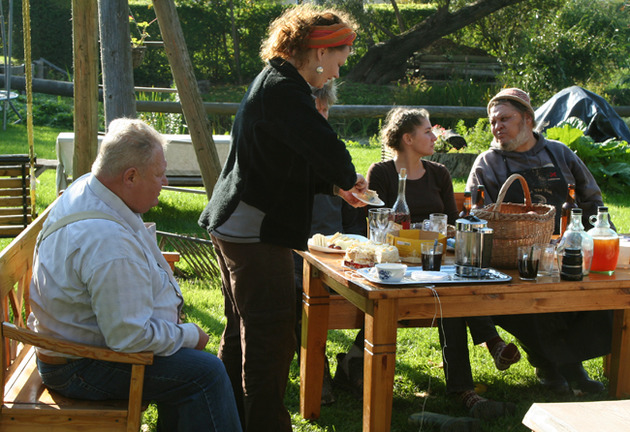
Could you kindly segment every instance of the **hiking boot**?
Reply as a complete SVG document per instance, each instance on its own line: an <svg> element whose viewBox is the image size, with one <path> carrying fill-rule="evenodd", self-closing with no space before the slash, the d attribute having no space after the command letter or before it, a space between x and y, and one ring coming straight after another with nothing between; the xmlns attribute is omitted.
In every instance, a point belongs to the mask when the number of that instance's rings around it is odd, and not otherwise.
<svg viewBox="0 0 630 432"><path fill-rule="evenodd" d="M590 378L580 362L576 363L566 364L560 367L560 372L569 384L572 390L577 393L590 394L600 393L604 391L605 387L601 382L590 379Z"/></svg>
<svg viewBox="0 0 630 432"><path fill-rule="evenodd" d="M557 394L565 394L570 393L570 388L566 378L560 373L556 367L551 366L549 367L540 367L536 368L535 372L541 384L548 389Z"/></svg>

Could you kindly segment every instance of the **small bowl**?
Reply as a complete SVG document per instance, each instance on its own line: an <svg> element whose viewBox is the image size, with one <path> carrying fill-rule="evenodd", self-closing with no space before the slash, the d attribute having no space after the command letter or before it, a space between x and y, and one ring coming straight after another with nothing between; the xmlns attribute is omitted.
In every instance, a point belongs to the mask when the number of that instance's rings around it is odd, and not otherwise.
<svg viewBox="0 0 630 432"><path fill-rule="evenodd" d="M395 263L380 263L375 265L377 275L380 280L384 282L400 282L403 278L407 269L407 265L403 264Z"/></svg>

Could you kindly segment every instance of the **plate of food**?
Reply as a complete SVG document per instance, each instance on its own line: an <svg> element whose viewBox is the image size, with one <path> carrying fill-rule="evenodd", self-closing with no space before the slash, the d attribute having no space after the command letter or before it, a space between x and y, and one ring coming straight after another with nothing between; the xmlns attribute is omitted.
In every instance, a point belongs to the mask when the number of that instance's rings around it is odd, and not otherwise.
<svg viewBox="0 0 630 432"><path fill-rule="evenodd" d="M327 253L334 253L345 254L347 249L351 246L355 244L369 241L366 237L360 235L350 234L342 234L338 232L333 235L326 236L322 234L316 234L308 240L308 244L309 250Z"/></svg>
<svg viewBox="0 0 630 432"><path fill-rule="evenodd" d="M383 206L385 203L380 199L375 191L367 189L365 193L362 194L352 193L353 196L359 200L369 205L376 206Z"/></svg>

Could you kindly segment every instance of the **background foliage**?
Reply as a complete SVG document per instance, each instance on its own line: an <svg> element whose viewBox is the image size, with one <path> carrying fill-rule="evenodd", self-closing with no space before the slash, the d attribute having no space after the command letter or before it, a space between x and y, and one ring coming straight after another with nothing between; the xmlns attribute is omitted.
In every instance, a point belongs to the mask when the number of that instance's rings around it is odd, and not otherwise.
<svg viewBox="0 0 630 432"><path fill-rule="evenodd" d="M602 143L597 143L589 136L584 135L588 125L578 119L572 118L546 131L546 136L550 139L555 139L561 141L572 149L588 167L599 185L606 185L606 191L621 193L627 190L630 185L630 146L627 142L614 139L609 139Z"/></svg>
<svg viewBox="0 0 630 432"><path fill-rule="evenodd" d="M503 67L503 73L491 88L478 82L466 81L443 86L436 84L428 85L421 80L404 80L393 85L400 86L395 104L435 104L436 99L447 105L482 106L489 93L504 85L526 88L534 100L545 100L561 89L571 85L580 85L601 95L614 105L630 105L630 13L626 0L529 0L501 10L448 37L463 48L472 47L497 57ZM263 66L257 53L269 22L288 6L272 0L181 0L176 2L179 17L198 80L213 84L247 84ZM31 0L32 28L32 54L34 59L45 58L63 69L72 70L71 2L67 0ZM351 69L369 48L402 32L390 3L373 4L359 0L328 0L317 2L346 10L353 15L361 27L354 51L342 73ZM173 81L163 48L150 48L141 67L134 71L135 85L169 87ZM408 28L435 12L438 2L399 0L398 5L404 25ZM150 22L156 17L149 0L130 1L130 12L138 22ZM23 53L21 29L21 2L14 2L14 57ZM149 27L150 40L161 40L159 26L155 23ZM452 0L450 10L469 4L471 0ZM7 6L9 0L0 0Z"/></svg>
<svg viewBox="0 0 630 432"><path fill-rule="evenodd" d="M627 2L620 0L533 0L502 9L453 35L454 40L484 49L502 62L504 71L501 82L527 89L533 99L547 99L561 89L573 85L581 85L607 97L611 104L625 105L630 103L630 95L627 90L623 92L618 91L619 86L627 84L630 42L629 13Z"/></svg>

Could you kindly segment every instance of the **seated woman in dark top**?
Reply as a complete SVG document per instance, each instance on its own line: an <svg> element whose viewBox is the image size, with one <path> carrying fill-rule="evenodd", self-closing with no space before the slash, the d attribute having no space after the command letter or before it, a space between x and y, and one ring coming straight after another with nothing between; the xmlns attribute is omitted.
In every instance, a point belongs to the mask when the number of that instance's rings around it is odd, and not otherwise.
<svg viewBox="0 0 630 432"><path fill-rule="evenodd" d="M450 173L444 165L421 158L434 154L435 137L429 119L429 113L423 109L394 108L388 113L385 124L381 132L382 143L392 149L395 155L393 159L372 164L367 173L369 188L376 191L387 207L392 207L397 199L398 189L398 174L401 168L406 168L407 173L406 190L406 200L410 210L412 223L428 219L431 213L443 213L447 215L449 224L454 224L458 215Z"/></svg>
<svg viewBox="0 0 630 432"><path fill-rule="evenodd" d="M388 208L394 205L398 192L398 173L402 167L407 169L406 199L411 215L411 222L421 222L432 213L445 213L450 224L454 224L458 216L450 173L444 165L422 158L434 154L434 144L437 139L432 130L428 112L423 109L413 109L398 107L389 111L381 133L382 144L390 148L394 154L393 159L372 164L367 173L369 189L375 190ZM469 326L475 344L485 343L499 370L504 370L521 358L519 351L514 343L506 344L498 334L491 318L485 317L466 318L463 328L448 319L440 320L440 341L443 347L444 367L447 384L447 392L456 394L470 410L474 417L488 418L503 414L505 410L504 404L488 400L476 394L472 382L472 376L468 377L465 373L470 368L459 367L459 362L469 362L466 343L467 337L465 323ZM356 377L361 375L354 370L361 361L363 354L363 332L359 332L354 345L348 353L339 355L335 382L357 386Z"/></svg>

